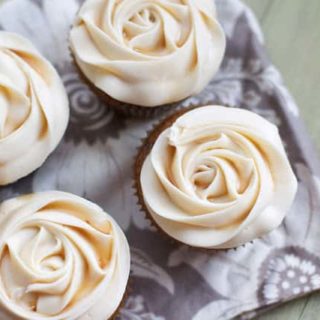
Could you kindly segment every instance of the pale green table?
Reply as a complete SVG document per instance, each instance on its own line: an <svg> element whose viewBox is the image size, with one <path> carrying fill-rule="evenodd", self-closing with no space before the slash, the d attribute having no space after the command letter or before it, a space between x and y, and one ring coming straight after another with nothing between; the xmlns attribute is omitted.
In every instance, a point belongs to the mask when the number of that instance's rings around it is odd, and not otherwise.
<svg viewBox="0 0 320 320"><path fill-rule="evenodd" d="M252 7L260 21L265 35L267 48L274 64L279 68L284 78L286 83L297 102L300 108L302 116L305 120L308 129L319 151L320 151L320 0L243 0ZM320 293L287 304L259 318L259 320L320 320Z"/></svg>

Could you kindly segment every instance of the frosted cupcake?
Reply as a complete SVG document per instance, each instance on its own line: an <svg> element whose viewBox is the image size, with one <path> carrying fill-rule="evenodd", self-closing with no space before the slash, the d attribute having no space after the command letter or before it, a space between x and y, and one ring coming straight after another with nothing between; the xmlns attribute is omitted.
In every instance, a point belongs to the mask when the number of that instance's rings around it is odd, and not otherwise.
<svg viewBox="0 0 320 320"><path fill-rule="evenodd" d="M106 320L113 316L117 311L126 291L130 267L130 255L128 243L123 233L115 221L98 206L77 196L60 192L45 192L21 197L6 201L0 207L0 276L0 318L8 320L28 319L33 320L64 320L68 319L79 320L89 319L96 320Z"/></svg>
<svg viewBox="0 0 320 320"><path fill-rule="evenodd" d="M176 0L139 0L135 1L121 0L86 0L80 10L70 34L71 48L75 61L81 72L97 93L106 100L108 105L115 107L120 111L133 115L145 115L154 114L157 106L173 106L177 102L202 91L217 71L223 58L225 50L225 36L217 20L216 11L213 0L194 1Z"/></svg>
<svg viewBox="0 0 320 320"><path fill-rule="evenodd" d="M207 106L178 114L162 123L149 135L138 156L136 166L136 176L139 200L145 210L156 225L166 234L178 241L194 247L213 249L223 249L237 247L247 242L263 236L280 225L292 203L297 189L297 181L291 168L277 129L274 125L256 114L245 110L215 106Z"/></svg>
<svg viewBox="0 0 320 320"><path fill-rule="evenodd" d="M60 141L66 129L69 116L69 108L67 96L61 80L53 66L40 54L28 40L16 34L0 31L0 160L0 185L5 185L13 182L29 174L36 169L41 166Z"/></svg>

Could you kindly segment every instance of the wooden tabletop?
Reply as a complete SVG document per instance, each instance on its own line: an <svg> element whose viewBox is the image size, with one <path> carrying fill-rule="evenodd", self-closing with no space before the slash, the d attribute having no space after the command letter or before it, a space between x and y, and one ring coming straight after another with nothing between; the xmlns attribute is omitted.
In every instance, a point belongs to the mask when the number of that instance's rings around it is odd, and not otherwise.
<svg viewBox="0 0 320 320"><path fill-rule="evenodd" d="M269 53L273 62L280 70L286 83L294 97L301 111L301 114L320 154L320 0L242 0L246 3L249 4L256 14L262 26L265 35L266 43ZM291 302L270 312L263 316L259 317L259 320L316 320L320 319L320 293L301 299Z"/></svg>

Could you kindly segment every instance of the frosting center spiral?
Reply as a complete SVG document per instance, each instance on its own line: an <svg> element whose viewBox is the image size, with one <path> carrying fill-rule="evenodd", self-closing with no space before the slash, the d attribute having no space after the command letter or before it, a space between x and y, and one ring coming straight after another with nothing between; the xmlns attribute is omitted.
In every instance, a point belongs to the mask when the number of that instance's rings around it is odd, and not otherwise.
<svg viewBox="0 0 320 320"><path fill-rule="evenodd" d="M248 153L243 150L240 145L235 143L236 139L241 140L241 136L235 134L231 132L223 132L213 136L209 141L201 141L204 143L194 149L187 148L184 153L185 157L182 159L183 163L184 175L187 179L188 189L200 198L212 202L222 202L235 200L241 196L249 186L256 173L254 162ZM180 177L176 175L177 171L173 171L173 176L175 181L178 186L184 189L184 185L180 182ZM179 156L175 157L174 162L178 161ZM178 163L173 164L178 166Z"/></svg>
<svg viewBox="0 0 320 320"><path fill-rule="evenodd" d="M6 243L7 249L2 257L1 274L9 295L23 308L47 315L56 315L67 307L71 307L92 291L95 287L106 275L112 255L112 236L108 226L104 229L109 233L104 233L86 223L81 223L75 219L62 226L60 223L69 218L52 209L47 209L39 213L39 218L33 219L15 234L8 239ZM19 277L6 278L8 272ZM90 239L96 239L92 246ZM41 222L43 218L47 222Z"/></svg>
<svg viewBox="0 0 320 320"><path fill-rule="evenodd" d="M142 2L138 7L132 1L131 4L126 6L127 2L125 2L115 10L114 24L117 30L121 32L123 42L132 49L150 55L163 55L171 53L178 47L183 44L190 29L190 17L186 9L182 7L182 3L179 1L167 4L167 7L161 6L161 2L155 1ZM175 10L179 4L181 10Z"/></svg>

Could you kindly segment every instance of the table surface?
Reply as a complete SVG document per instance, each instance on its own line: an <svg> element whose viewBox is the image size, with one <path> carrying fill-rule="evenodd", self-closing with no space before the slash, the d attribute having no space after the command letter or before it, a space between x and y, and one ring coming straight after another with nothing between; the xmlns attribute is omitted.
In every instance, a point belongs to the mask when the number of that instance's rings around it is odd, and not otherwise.
<svg viewBox="0 0 320 320"><path fill-rule="evenodd" d="M320 0L242 0L246 3L254 10L262 26L265 36L267 48L273 62L280 70L286 83L294 97L300 109L308 130L311 135L320 155L320 107L319 103L320 99ZM313 320L320 319L320 293L316 293L308 297L291 302L259 317L259 320L281 320L285 319L294 320Z"/></svg>
<svg viewBox="0 0 320 320"><path fill-rule="evenodd" d="M320 131L319 118L320 120L320 107L318 106L320 99L320 0L308 0L306 6L306 2L302 0L242 0L246 3L250 5L256 14L262 26L265 35L267 48L274 64L280 69L286 83L298 104L304 119L317 148L320 152ZM261 320L281 320L285 319L296 320L315 320L320 318L320 293L316 293L308 297L291 302L272 311L258 318Z"/></svg>

